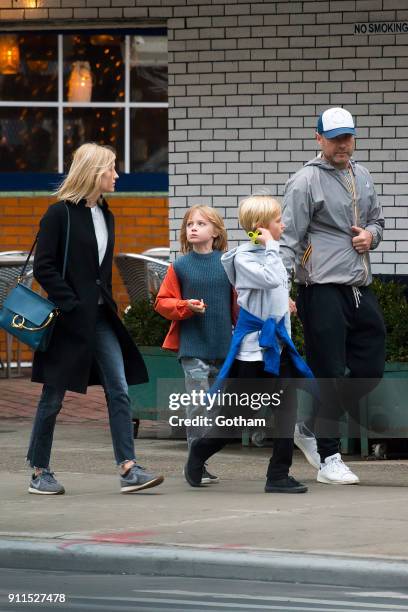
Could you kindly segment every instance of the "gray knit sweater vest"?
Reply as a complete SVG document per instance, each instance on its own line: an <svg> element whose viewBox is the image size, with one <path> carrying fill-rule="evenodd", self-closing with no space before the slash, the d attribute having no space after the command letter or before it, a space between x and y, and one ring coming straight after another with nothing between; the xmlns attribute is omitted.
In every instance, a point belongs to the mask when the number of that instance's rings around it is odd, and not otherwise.
<svg viewBox="0 0 408 612"><path fill-rule="evenodd" d="M179 357L193 357L208 360L225 358L229 348L232 332L231 301L231 287L220 260L222 253L218 251L214 251L208 254L198 254L193 251L175 261L174 268L180 284L182 299L203 299L207 306L205 314L194 314L191 318L180 321L180 342Z"/></svg>

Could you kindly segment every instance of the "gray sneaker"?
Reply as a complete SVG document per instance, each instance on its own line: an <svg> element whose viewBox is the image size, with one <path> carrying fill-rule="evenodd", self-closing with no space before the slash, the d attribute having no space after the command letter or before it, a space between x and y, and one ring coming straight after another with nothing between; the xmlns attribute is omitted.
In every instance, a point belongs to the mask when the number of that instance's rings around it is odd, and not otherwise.
<svg viewBox="0 0 408 612"><path fill-rule="evenodd" d="M121 489L121 493L129 493L157 486L163 482L164 478L162 475L156 475L146 472L145 468L135 464L126 472L126 475L121 475L120 479Z"/></svg>
<svg viewBox="0 0 408 612"><path fill-rule="evenodd" d="M29 493L44 495L55 495L64 494L65 490L63 486L58 482L54 476L54 473L47 469L43 469L42 473L37 476L33 473L28 490Z"/></svg>

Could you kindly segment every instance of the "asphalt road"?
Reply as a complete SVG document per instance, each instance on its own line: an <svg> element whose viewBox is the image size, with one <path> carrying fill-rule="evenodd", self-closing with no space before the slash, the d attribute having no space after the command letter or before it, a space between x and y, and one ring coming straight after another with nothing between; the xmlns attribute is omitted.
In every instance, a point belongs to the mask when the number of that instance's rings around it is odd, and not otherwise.
<svg viewBox="0 0 408 612"><path fill-rule="evenodd" d="M344 587L249 581L134 576L121 575L81 574L58 572L47 572L0 569L0 612L11 612L17 610L28 612L50 611L143 612L237 612L268 611L317 612L397 612L408 611L408 588L401 591L378 591ZM28 594L53 594L53 600L57 599L55 594L65 595L65 604L58 601L31 604L23 602L28 600ZM8 602L14 595L14 603Z"/></svg>

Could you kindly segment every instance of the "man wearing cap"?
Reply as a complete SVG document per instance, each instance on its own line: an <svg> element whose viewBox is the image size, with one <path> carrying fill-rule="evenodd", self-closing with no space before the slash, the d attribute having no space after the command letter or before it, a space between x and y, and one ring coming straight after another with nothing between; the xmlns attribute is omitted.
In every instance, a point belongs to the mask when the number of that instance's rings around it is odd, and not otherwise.
<svg viewBox="0 0 408 612"><path fill-rule="evenodd" d="M371 176L367 169L352 159L355 145L355 128L352 115L344 108L329 108L320 115L317 124L316 139L321 152L288 180L285 188L283 222L286 227L281 239L281 254L286 268L290 274L293 269L298 288L296 307L303 325L307 360L316 377L320 379L321 398L316 425L317 447L321 462L317 477L318 482L329 484L358 484L359 478L343 463L339 450L339 421L344 409L351 411L356 410L359 398L376 385L383 373L385 357L385 328L382 315L376 299L369 287L372 280L370 267L369 252L377 247L382 238L384 221ZM317 454L313 447L315 440L306 427L302 433L297 426L295 441L312 463Z"/></svg>

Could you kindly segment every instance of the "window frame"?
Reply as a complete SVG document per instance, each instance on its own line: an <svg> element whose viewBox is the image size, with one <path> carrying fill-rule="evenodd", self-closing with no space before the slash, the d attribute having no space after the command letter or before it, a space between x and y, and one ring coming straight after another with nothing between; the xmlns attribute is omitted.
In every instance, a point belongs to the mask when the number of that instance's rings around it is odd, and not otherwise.
<svg viewBox="0 0 408 612"><path fill-rule="evenodd" d="M54 190L64 177L63 169L64 159L64 108L113 108L124 109L124 172L120 174L120 178L117 183L116 192L168 192L168 173L154 173L130 172L130 113L133 108L169 108L168 102L130 102L130 37L135 35L150 36L167 36L167 28L118 28L75 29L53 29L41 30L45 34L53 34L57 36L57 57L58 99L52 102L36 101L24 101L0 100L0 108L57 108L58 173L22 172L5 173L0 171L0 191L29 191L36 190L49 191ZM123 102L76 102L64 101L64 78L63 36L78 33L87 35L92 34L112 34L125 36L124 78L125 94ZM38 33L34 30L27 29L12 32L18 34Z"/></svg>

